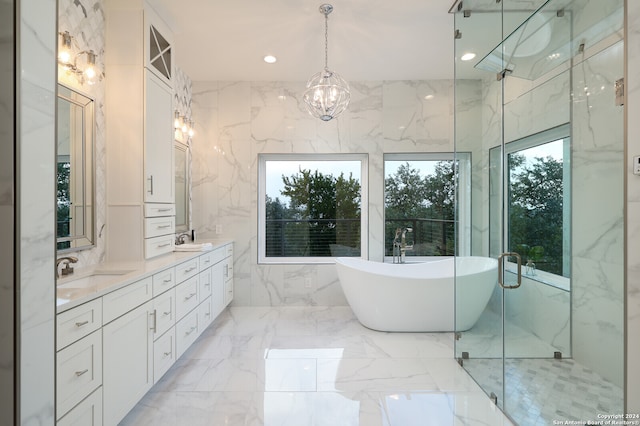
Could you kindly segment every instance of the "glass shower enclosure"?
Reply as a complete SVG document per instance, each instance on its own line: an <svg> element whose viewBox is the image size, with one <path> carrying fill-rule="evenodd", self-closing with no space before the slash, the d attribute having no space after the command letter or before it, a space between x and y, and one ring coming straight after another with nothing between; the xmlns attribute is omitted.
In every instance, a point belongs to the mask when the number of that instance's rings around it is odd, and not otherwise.
<svg viewBox="0 0 640 426"><path fill-rule="evenodd" d="M553 420L598 421L598 415L623 413L624 341L624 159L624 134L622 89L624 70L624 0L458 0L451 8L455 25L455 152L472 160L469 239L470 254L498 259L494 291L480 319L469 329L456 329L456 356L460 364L512 420L521 425L552 424ZM462 289L456 288L456 314L466 311ZM466 188L459 188L458 203L468 203Z"/></svg>

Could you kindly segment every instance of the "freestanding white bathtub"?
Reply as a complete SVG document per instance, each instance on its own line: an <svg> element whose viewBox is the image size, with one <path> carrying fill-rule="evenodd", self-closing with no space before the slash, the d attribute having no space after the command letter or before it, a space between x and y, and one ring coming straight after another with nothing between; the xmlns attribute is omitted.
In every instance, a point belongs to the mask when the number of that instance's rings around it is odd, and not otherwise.
<svg viewBox="0 0 640 426"><path fill-rule="evenodd" d="M340 282L348 302L360 322L365 326L375 330L397 332L432 332L461 331L467 330L474 326L487 304L497 282L497 259L471 256L455 258L455 272L457 279L454 289L454 257L420 263L395 264L375 262L353 257L336 257L336 266ZM455 292L459 293L457 309L454 308Z"/></svg>

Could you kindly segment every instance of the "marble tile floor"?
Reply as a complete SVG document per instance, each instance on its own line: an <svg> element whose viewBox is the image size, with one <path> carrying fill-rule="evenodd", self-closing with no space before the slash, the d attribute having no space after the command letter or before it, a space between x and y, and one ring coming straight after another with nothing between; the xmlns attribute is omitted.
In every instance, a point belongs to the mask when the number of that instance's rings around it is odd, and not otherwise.
<svg viewBox="0 0 640 426"><path fill-rule="evenodd" d="M553 424L553 420L564 421L576 421L580 424L594 424L598 419L598 414L616 414L624 412L623 405L623 390L592 371L570 359L526 359L518 358L505 360L505 377L507 385L503 392L502 359L471 359L463 361L466 370L490 392L495 393L498 397L500 406L504 405L515 421L521 426L538 426Z"/></svg>
<svg viewBox="0 0 640 426"><path fill-rule="evenodd" d="M407 426L420 425L455 426L470 425L507 426L512 424L453 358L453 335L449 333L381 333L362 327L348 307L297 307L267 308L233 307L222 313L216 320L127 416L121 426L164 425L215 426L219 425L316 426Z"/></svg>

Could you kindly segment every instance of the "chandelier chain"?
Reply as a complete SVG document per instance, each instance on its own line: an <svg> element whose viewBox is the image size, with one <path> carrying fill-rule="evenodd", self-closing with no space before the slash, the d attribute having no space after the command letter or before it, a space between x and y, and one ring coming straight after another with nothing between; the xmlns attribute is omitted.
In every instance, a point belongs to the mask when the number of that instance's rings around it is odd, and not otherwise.
<svg viewBox="0 0 640 426"><path fill-rule="evenodd" d="M328 13L326 12L324 13L325 17L325 70L328 70Z"/></svg>

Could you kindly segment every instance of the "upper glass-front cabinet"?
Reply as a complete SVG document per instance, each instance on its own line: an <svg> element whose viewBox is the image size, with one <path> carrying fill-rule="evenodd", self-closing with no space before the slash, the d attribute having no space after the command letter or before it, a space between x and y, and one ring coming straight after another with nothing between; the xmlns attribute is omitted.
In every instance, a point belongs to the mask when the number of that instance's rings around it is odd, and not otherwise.
<svg viewBox="0 0 640 426"><path fill-rule="evenodd" d="M159 16L148 7L145 11L145 67L151 71L168 85L172 87L173 65L173 40L172 33L169 28Z"/></svg>

